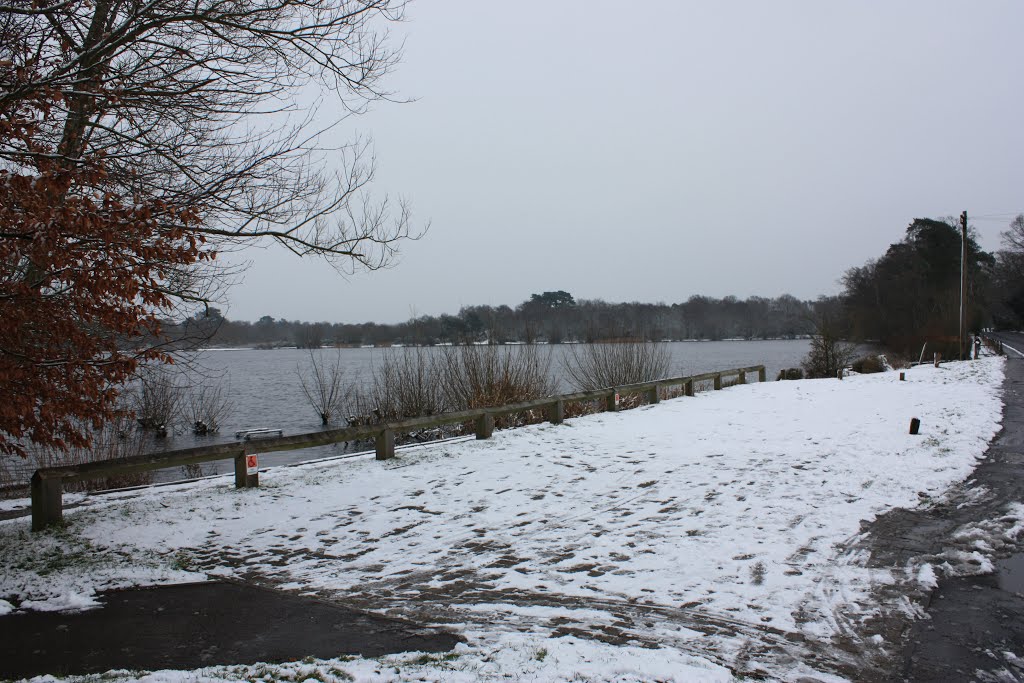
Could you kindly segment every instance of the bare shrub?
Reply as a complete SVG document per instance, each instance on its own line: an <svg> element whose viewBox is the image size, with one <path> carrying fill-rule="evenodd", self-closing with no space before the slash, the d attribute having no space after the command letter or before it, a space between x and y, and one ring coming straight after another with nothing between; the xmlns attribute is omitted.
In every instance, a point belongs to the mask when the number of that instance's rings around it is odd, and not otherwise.
<svg viewBox="0 0 1024 683"><path fill-rule="evenodd" d="M85 464L91 462L113 460L142 455L147 451L147 445L149 441L141 427L137 424L128 410L93 431L92 447L73 447L64 452L56 449L40 447L32 450L30 457L38 468ZM153 475L149 472L137 472L81 482L65 483L63 488L68 491L98 490L143 485L151 483Z"/></svg>
<svg viewBox="0 0 1024 683"><path fill-rule="evenodd" d="M809 321L814 327L810 351L801 364L808 378L836 377L839 371L848 367L855 357L856 351L854 346L842 340L841 314L823 305Z"/></svg>
<svg viewBox="0 0 1024 683"><path fill-rule="evenodd" d="M548 396L554 393L554 383L550 373L550 353L532 345L504 347L489 346L474 346L446 347L438 360L441 382L447 405L452 409L458 410L500 406Z"/></svg>
<svg viewBox="0 0 1024 683"><path fill-rule="evenodd" d="M187 394L183 403L183 416L189 427L196 435L203 435L218 432L223 421L230 412L230 403L221 384L214 384L191 388Z"/></svg>
<svg viewBox="0 0 1024 683"><path fill-rule="evenodd" d="M438 361L441 382L446 404L451 410L460 410L501 406L553 395L556 386L550 373L550 351L531 345L511 347L478 346L446 347ZM496 426L501 428L543 421L541 410L496 417Z"/></svg>
<svg viewBox="0 0 1024 683"><path fill-rule="evenodd" d="M599 400L575 401L569 401L564 404L564 416L566 419L605 412L605 402L603 398Z"/></svg>
<svg viewBox="0 0 1024 683"><path fill-rule="evenodd" d="M310 350L308 363L305 369L297 367L296 371L299 377L302 390L323 424L328 425L332 418L343 405L346 398L344 379L344 371L341 365L340 350L336 351L334 359L330 361L325 360L320 350Z"/></svg>
<svg viewBox="0 0 1024 683"><path fill-rule="evenodd" d="M440 382L440 365L437 358L424 348L417 347L386 351L380 363L374 367L372 386L368 397L359 397L359 404L364 408L372 407L375 417L383 421L443 413L447 408Z"/></svg>
<svg viewBox="0 0 1024 683"><path fill-rule="evenodd" d="M634 341L569 345L562 361L566 377L578 390L586 391L651 381L668 376L671 358L668 346L661 342L649 343Z"/></svg>
<svg viewBox="0 0 1024 683"><path fill-rule="evenodd" d="M214 468L202 463L191 463L181 466L180 471L183 477L187 479L197 479L205 477L215 473Z"/></svg>
<svg viewBox="0 0 1024 683"><path fill-rule="evenodd" d="M986 336L981 338L986 348L994 354L1000 356L1006 355L1001 341L994 340Z"/></svg>
<svg viewBox="0 0 1024 683"><path fill-rule="evenodd" d="M852 363L852 369L857 372L863 374L878 373L886 370L886 365L881 356L877 355L868 355L856 359Z"/></svg>
<svg viewBox="0 0 1024 683"><path fill-rule="evenodd" d="M166 436L167 430L178 418L181 411L184 389L180 377L158 366L150 366L139 372L137 385L129 392L131 408L139 424L145 429L154 430L158 436Z"/></svg>
<svg viewBox="0 0 1024 683"><path fill-rule="evenodd" d="M808 378L815 378L836 377L839 370L846 368L851 362L855 356L856 351L854 346L842 341L827 329L819 329L819 333L812 336L810 351L802 362L802 366Z"/></svg>

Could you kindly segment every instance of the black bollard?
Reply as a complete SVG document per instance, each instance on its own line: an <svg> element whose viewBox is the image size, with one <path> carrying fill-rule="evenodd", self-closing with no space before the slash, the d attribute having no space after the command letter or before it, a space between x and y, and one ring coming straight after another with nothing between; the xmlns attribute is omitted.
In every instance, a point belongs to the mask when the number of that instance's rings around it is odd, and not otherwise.
<svg viewBox="0 0 1024 683"><path fill-rule="evenodd" d="M909 433L912 435L916 435L919 434L920 425L921 423L919 419L915 417L911 420Z"/></svg>

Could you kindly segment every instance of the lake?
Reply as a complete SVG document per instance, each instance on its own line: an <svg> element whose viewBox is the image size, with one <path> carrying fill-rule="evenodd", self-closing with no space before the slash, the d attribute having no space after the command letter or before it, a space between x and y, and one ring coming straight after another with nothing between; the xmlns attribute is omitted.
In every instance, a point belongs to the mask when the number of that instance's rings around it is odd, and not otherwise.
<svg viewBox="0 0 1024 683"><path fill-rule="evenodd" d="M161 444L161 448L179 448L234 440L235 430L258 427L280 428L286 435L322 429L319 418L302 392L298 373L309 364L309 351L297 349L258 350L254 349L207 350L191 360L190 378L222 383L231 408L219 434L198 438L189 432L173 434ZM670 342L665 344L671 355L671 375L680 376L761 364L766 366L768 379L773 380L781 368L797 367L809 350L809 340L773 340L765 341ZM347 382L365 387L372 382L373 368L388 353L402 353L401 349L361 348L321 349L322 357L330 363L339 358ZM339 445L286 453L261 455L261 464L301 461L331 453L344 452L345 448ZM568 345L549 345L541 349L551 354L550 370L563 393L574 390L562 377L562 361ZM436 354L439 349L429 347L422 350ZM338 416L340 425L344 425L343 416Z"/></svg>
<svg viewBox="0 0 1024 683"><path fill-rule="evenodd" d="M196 436L180 425L165 439L150 438L146 451L175 449L233 441L237 430L261 427L280 429L287 435L324 429L302 391L298 373L309 364L309 351L297 349L225 349L204 351L189 357L174 370L193 384L220 384L231 408L216 435ZM670 375L681 376L762 364L766 366L768 379L773 380L781 368L798 367L809 349L810 341L798 340L689 342L665 342L671 356ZM318 351L327 362L340 361L347 382L364 387L372 382L373 368L388 353L401 353L403 349L343 348ZM352 444L337 444L304 450L260 455L261 466L285 464L352 452ZM563 378L562 361L570 345L541 346L542 353L551 353L550 371L562 393L574 390ZM203 465L204 474L231 472L231 462L224 461ZM156 472L154 480L163 481L182 478L181 470ZM22 462L17 476L30 477L36 466L29 462ZM427 347L423 351L437 354L440 349ZM338 415L339 426L344 426L344 415Z"/></svg>

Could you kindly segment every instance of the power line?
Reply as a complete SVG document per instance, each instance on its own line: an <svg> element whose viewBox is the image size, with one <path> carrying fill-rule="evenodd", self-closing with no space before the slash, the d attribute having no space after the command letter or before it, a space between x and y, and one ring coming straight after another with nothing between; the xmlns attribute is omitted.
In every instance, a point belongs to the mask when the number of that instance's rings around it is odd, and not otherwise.
<svg viewBox="0 0 1024 683"><path fill-rule="evenodd" d="M993 213L974 215L970 216L971 221L984 220L999 220L1012 219L1019 215L1024 214L1024 210L1019 210L1017 211L999 213ZM950 216L955 215L950 212Z"/></svg>
<svg viewBox="0 0 1024 683"><path fill-rule="evenodd" d="M1015 218L1024 213L1024 209L1019 209L1016 211L1002 211L987 213L971 214L971 220L976 220L980 218ZM941 214L945 216L959 216L956 212L951 211Z"/></svg>

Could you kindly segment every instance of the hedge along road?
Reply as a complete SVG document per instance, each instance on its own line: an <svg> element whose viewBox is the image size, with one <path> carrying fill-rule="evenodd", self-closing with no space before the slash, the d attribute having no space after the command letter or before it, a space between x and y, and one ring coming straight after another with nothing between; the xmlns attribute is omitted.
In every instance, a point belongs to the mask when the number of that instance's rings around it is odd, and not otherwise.
<svg viewBox="0 0 1024 683"><path fill-rule="evenodd" d="M1024 680L1024 597L1024 549L1016 541L1016 531L1001 528L1000 519L1012 505L1024 502L1024 333L992 333L990 338L1003 342L1007 357L1003 394L1004 408L1002 428L971 477L940 502L911 510L897 509L880 517L866 528L871 567L906 567L910 563L928 562L939 568L960 552L969 554L978 535L960 533L966 526L988 531L987 543L996 543L997 557L990 573L985 565L953 567L953 574L970 573L974 575L942 576L925 597L926 619L893 618L889 623L889 642L904 642L902 655L889 680L920 681L999 680Z"/></svg>

